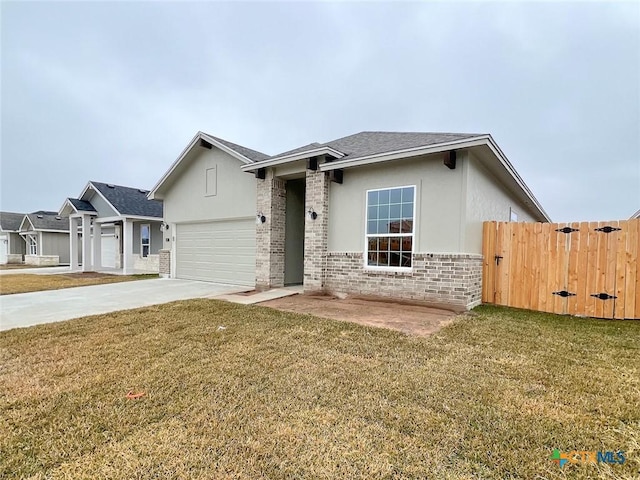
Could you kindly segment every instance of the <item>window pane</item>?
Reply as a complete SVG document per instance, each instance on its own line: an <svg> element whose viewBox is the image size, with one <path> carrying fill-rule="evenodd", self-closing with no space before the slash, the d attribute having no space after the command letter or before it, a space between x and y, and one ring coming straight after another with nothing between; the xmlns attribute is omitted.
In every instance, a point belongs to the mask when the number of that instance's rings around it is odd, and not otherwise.
<svg viewBox="0 0 640 480"><path fill-rule="evenodd" d="M389 266L389 256L388 252L384 251L385 252L381 251L378 255L378 266Z"/></svg>
<svg viewBox="0 0 640 480"><path fill-rule="evenodd" d="M369 206L368 209L368 220L377 220L378 218L378 207L376 206Z"/></svg>
<svg viewBox="0 0 640 480"><path fill-rule="evenodd" d="M402 189L402 202L405 203L409 202L413 203L414 197L414 187L406 187Z"/></svg>
<svg viewBox="0 0 640 480"><path fill-rule="evenodd" d="M388 220L380 220L376 223L378 224L378 229L377 233L380 234L384 234L389 233L389 231Z"/></svg>
<svg viewBox="0 0 640 480"><path fill-rule="evenodd" d="M401 243L401 238L399 237L393 237L391 238L390 239L390 251L400 251Z"/></svg>
<svg viewBox="0 0 640 480"><path fill-rule="evenodd" d="M403 237L402 240L402 251L405 252L411 252L412 248L412 237Z"/></svg>
<svg viewBox="0 0 640 480"><path fill-rule="evenodd" d="M390 203L389 202L389 190L382 190L378 192L379 196L378 198L380 206L381 205Z"/></svg>
<svg viewBox="0 0 640 480"><path fill-rule="evenodd" d="M400 234L401 233L413 233L413 220L409 219L404 219L402 222L402 226Z"/></svg>
<svg viewBox="0 0 640 480"><path fill-rule="evenodd" d="M401 266L404 267L410 267L412 266L411 261L411 254L409 253L404 253L403 251L402 255Z"/></svg>
<svg viewBox="0 0 640 480"><path fill-rule="evenodd" d="M379 238L379 250L382 251L388 251L389 247L389 238L387 237L383 237Z"/></svg>
<svg viewBox="0 0 640 480"><path fill-rule="evenodd" d="M399 220L393 220L389 222L389 233L401 233L400 230L400 225L401 221Z"/></svg>
<svg viewBox="0 0 640 480"><path fill-rule="evenodd" d="M394 219L402 218L401 217L401 205L399 204L391 204L389 208L389 218Z"/></svg>
<svg viewBox="0 0 640 480"><path fill-rule="evenodd" d="M400 267L401 265L401 257L400 253L396 252L391 252L389 256L389 266L394 267Z"/></svg>
<svg viewBox="0 0 640 480"><path fill-rule="evenodd" d="M142 250L142 255L143 257L147 257L149 254L149 246L147 245L143 245Z"/></svg>
<svg viewBox="0 0 640 480"><path fill-rule="evenodd" d="M402 190L400 189L392 189L390 192L390 203L401 203L401 198Z"/></svg>
<svg viewBox="0 0 640 480"><path fill-rule="evenodd" d="M402 218L413 218L413 204L403 204L402 207Z"/></svg>
<svg viewBox="0 0 640 480"><path fill-rule="evenodd" d="M376 238L370 238L368 241L368 249L370 252L373 251L377 251L377 245L378 239Z"/></svg>
<svg viewBox="0 0 640 480"><path fill-rule="evenodd" d="M367 264L371 266L377 266L378 264L378 256L377 252L373 251L375 252L369 252L368 255L368 260Z"/></svg>
<svg viewBox="0 0 640 480"><path fill-rule="evenodd" d="M387 205L381 205L379 206L378 217L380 219L388 219L389 217L389 206Z"/></svg>
<svg viewBox="0 0 640 480"><path fill-rule="evenodd" d="M377 205L378 203L378 191L371 191L373 192L368 192L368 203L370 206L373 205Z"/></svg>
<svg viewBox="0 0 640 480"><path fill-rule="evenodd" d="M375 220L371 221L368 221L367 224L367 233L370 234L374 234L379 233L377 230L377 226L378 222Z"/></svg>

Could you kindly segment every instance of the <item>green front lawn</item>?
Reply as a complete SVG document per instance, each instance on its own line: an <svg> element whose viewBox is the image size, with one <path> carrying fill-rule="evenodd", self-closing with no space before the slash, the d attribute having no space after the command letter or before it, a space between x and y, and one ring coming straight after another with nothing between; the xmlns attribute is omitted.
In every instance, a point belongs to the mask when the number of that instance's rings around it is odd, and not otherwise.
<svg viewBox="0 0 640 480"><path fill-rule="evenodd" d="M427 338L273 310L208 300L192 300L0 333L0 478L349 478L501 479L506 478L636 478L640 469L640 322L585 320L485 306ZM621 465L566 465L562 469L549 459L554 450L624 450L627 461ZM128 391L147 393L140 400L125 399Z"/></svg>

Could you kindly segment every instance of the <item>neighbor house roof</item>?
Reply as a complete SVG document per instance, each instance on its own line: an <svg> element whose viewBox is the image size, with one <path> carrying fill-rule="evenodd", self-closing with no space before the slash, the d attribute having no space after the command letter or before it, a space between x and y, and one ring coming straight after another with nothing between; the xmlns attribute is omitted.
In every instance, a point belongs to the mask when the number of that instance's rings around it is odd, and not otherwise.
<svg viewBox="0 0 640 480"><path fill-rule="evenodd" d="M67 198L68 202L78 211L91 212L95 212L96 210L91 203L87 201L74 198Z"/></svg>
<svg viewBox="0 0 640 480"><path fill-rule="evenodd" d="M59 216L57 212L47 211L37 211L25 215L19 228L22 229L25 222L28 220L33 227L34 230L55 231L69 231L69 219Z"/></svg>
<svg viewBox="0 0 640 480"><path fill-rule="evenodd" d="M19 230L22 221L25 215L24 213L0 212L0 229L3 231L11 231L15 232Z"/></svg>
<svg viewBox="0 0 640 480"><path fill-rule="evenodd" d="M630 218L631 219L640 219L640 210L639 210L633 214Z"/></svg>
<svg viewBox="0 0 640 480"><path fill-rule="evenodd" d="M134 188L92 181L88 183L93 186L111 205L121 216L128 216L155 217L159 219L163 218L163 206L161 201L155 200L149 200L147 196L149 192L148 190Z"/></svg>

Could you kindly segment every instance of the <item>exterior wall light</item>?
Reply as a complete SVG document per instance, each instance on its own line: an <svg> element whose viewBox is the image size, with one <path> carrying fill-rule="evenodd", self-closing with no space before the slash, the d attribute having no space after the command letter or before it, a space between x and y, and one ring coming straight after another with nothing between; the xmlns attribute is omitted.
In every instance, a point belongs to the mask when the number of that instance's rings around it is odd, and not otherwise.
<svg viewBox="0 0 640 480"><path fill-rule="evenodd" d="M310 208L307 213L308 213L309 218L312 220L316 220L316 219L318 215L313 209L314 208Z"/></svg>
<svg viewBox="0 0 640 480"><path fill-rule="evenodd" d="M261 213L263 212L259 212L256 217L256 223L257 225L264 224L266 220L266 217Z"/></svg>

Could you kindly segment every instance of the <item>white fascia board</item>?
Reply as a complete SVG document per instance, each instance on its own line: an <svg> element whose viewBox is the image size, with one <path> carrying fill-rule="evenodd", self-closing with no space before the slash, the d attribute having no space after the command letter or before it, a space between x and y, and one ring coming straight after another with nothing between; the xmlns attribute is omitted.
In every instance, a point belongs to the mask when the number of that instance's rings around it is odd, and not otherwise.
<svg viewBox="0 0 640 480"><path fill-rule="evenodd" d="M165 183L194 147L197 146L200 140L204 140L237 159L246 164L254 163L252 161L239 153L216 140L203 132L198 132L187 145L165 173L147 195L147 198L151 200L158 199L162 199L162 197L157 197L156 194L159 188Z"/></svg>
<svg viewBox="0 0 640 480"><path fill-rule="evenodd" d="M630 218L631 219L639 219L640 217L640 210L639 210L633 214Z"/></svg>
<svg viewBox="0 0 640 480"><path fill-rule="evenodd" d="M33 224L29 218L28 219L28 215L25 215L21 223L18 231L21 232L26 219L26 221L28 221L31 226L32 230L30 231L35 231L35 228Z"/></svg>
<svg viewBox="0 0 640 480"><path fill-rule="evenodd" d="M242 171L247 172L254 171L261 168L269 167L305 159L314 156L329 154L338 158L342 158L346 155L329 147L322 147L311 150L307 150L302 152L298 152L288 155L276 158L253 163L249 165L245 165L241 167Z"/></svg>
<svg viewBox="0 0 640 480"><path fill-rule="evenodd" d="M93 220L99 223L116 222L124 221L128 219L131 220L141 220L153 222L163 222L163 219L158 217L153 217L130 215L125 215L121 216L107 217L97 218Z"/></svg>
<svg viewBox="0 0 640 480"><path fill-rule="evenodd" d="M340 160L319 165L320 171L328 171L336 169L348 168L382 162L389 161L442 152L454 149L468 148L487 144L488 136L484 136L474 137L470 139L460 140L432 145L400 150L350 159Z"/></svg>
<svg viewBox="0 0 640 480"><path fill-rule="evenodd" d="M490 135L489 136L489 141L487 145L502 165L512 177L531 202L533 207L545 218L548 223L552 221L540 203L523 180L505 155Z"/></svg>
<svg viewBox="0 0 640 480"><path fill-rule="evenodd" d="M90 186L116 213L120 214L120 213L110 201L100 192L98 188L93 185L92 182L88 182L87 186L84 189L79 199L84 200L84 196L89 188ZM94 215L96 215L96 212L93 212Z"/></svg>

